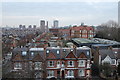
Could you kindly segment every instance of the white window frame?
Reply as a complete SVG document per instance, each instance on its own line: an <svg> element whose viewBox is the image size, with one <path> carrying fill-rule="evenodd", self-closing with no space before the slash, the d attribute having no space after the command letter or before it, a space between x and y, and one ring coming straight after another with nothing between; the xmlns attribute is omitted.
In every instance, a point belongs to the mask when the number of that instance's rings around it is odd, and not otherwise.
<svg viewBox="0 0 120 80"><path fill-rule="evenodd" d="M48 67L54 67L54 61L48 61ZM51 62L52 62L52 63L51 64Z"/></svg>
<svg viewBox="0 0 120 80"><path fill-rule="evenodd" d="M72 34L73 33L76 31L72 30Z"/></svg>
<svg viewBox="0 0 120 80"><path fill-rule="evenodd" d="M31 56L34 56L34 52L31 52Z"/></svg>
<svg viewBox="0 0 120 80"><path fill-rule="evenodd" d="M111 62L112 65L115 65L116 62L115 59L112 59ZM114 64L113 62L114 60Z"/></svg>
<svg viewBox="0 0 120 80"><path fill-rule="evenodd" d="M26 51L22 51L22 55L24 56L28 54L27 53Z"/></svg>
<svg viewBox="0 0 120 80"><path fill-rule="evenodd" d="M90 54L90 52L88 50L87 53L88 57Z"/></svg>
<svg viewBox="0 0 120 80"><path fill-rule="evenodd" d="M87 30L83 30L82 33L87 33Z"/></svg>
<svg viewBox="0 0 120 80"><path fill-rule="evenodd" d="M14 63L14 69L22 69L22 63L18 62Z"/></svg>
<svg viewBox="0 0 120 80"><path fill-rule="evenodd" d="M68 61L68 67L74 67L74 61ZM71 64L72 64L72 65L71 66Z"/></svg>
<svg viewBox="0 0 120 80"><path fill-rule="evenodd" d="M34 65L35 66L34 69L37 70L41 70L42 64L42 62L35 62Z"/></svg>
<svg viewBox="0 0 120 80"><path fill-rule="evenodd" d="M48 77L54 77L54 71L52 70L50 70L46 73L48 73Z"/></svg>
<svg viewBox="0 0 120 80"><path fill-rule="evenodd" d="M82 33L82 30L80 30L80 33Z"/></svg>
<svg viewBox="0 0 120 80"><path fill-rule="evenodd" d="M86 61L84 60L79 60L78 63L78 67L85 67L86 63Z"/></svg>
<svg viewBox="0 0 120 80"><path fill-rule="evenodd" d="M67 73L67 77L74 77L74 71L72 70L68 70Z"/></svg>
<svg viewBox="0 0 120 80"><path fill-rule="evenodd" d="M78 69L78 73L80 77L85 76L85 70L84 69L80 69L79 71ZM81 73L80 74L80 72L81 72Z"/></svg>
<svg viewBox="0 0 120 80"><path fill-rule="evenodd" d="M60 67L60 61L57 61L57 67Z"/></svg>

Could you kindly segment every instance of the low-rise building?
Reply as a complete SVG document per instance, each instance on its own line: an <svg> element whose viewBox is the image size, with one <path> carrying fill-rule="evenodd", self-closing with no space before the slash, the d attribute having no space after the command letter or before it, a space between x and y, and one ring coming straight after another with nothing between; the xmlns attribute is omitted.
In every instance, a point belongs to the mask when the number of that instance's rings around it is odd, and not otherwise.
<svg viewBox="0 0 120 80"><path fill-rule="evenodd" d="M56 47L52 48L48 47L50 48L46 48L46 57L47 69L46 67L47 71L47 78L53 78L51 77L60 78L79 78L86 77L88 74L90 77L90 69L91 53L91 49L87 47L73 48L60 48Z"/></svg>

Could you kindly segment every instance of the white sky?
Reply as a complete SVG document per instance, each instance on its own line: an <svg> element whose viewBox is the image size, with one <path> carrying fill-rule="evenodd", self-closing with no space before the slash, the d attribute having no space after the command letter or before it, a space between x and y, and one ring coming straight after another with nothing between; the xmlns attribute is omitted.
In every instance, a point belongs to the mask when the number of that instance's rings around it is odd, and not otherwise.
<svg viewBox="0 0 120 80"><path fill-rule="evenodd" d="M52 22L54 19L58 19L60 22L60 26L72 25L76 24L78 25L82 22L83 22L89 25L98 25L109 20L113 20L117 21L117 14L118 16L117 7L117 2L120 0L2 0L0 1L4 4L0 3L0 11L1 9L0 18L0 26L7 26L5 25L12 26L18 26L20 24L24 24L28 26L28 25L33 24L31 25L37 24L35 25L39 26L39 23L40 19L46 19L44 20L49 21L49 25L50 27L52 26ZM78 3L78 5L74 5L78 2L80 2L80 3L84 2L85 4L86 5L82 5ZM57 2L58 6L57 5L53 4L53 2ZM34 3L32 4L28 2L30 2L37 2L39 3ZM19 3L20 2L26 2L23 4ZM74 2L69 4L66 3L69 2ZM72 13L67 13L64 11L70 12ZM62 6L62 8L60 8L58 7L60 6ZM55 8L57 7L59 8L58 10ZM44 8L47 10L42 9L40 8ZM107 5L106 4L105 6L106 2L108 2ZM87 11L87 8L91 8L89 9ZM32 9L33 6L35 9ZM26 9L21 9L21 8L25 8ZM14 3L14 2L18 2L18 3ZM56 11L56 14L52 14L55 13ZM47 4L45 3L48 2ZM38 6L35 5L37 4ZM45 6L47 7L42 7ZM112 3L113 1L113 5ZM12 3L9 3L10 2ZM25 6L26 5L28 6ZM94 11L91 11L92 10ZM41 11L43 12L40 12Z"/></svg>

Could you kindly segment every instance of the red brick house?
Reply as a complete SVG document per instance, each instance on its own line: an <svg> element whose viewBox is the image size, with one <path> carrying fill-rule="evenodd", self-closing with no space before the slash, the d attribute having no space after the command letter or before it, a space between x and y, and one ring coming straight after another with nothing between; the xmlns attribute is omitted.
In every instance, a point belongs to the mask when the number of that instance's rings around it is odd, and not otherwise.
<svg viewBox="0 0 120 80"><path fill-rule="evenodd" d="M27 51L23 51L19 52L18 50L18 53L13 53L12 57L12 61L11 59L12 63L11 67L12 65L12 71L11 69L12 74L10 74L14 77L12 78L28 78L29 76L29 71L28 66L29 68L28 60L28 56L25 55L27 55Z"/></svg>
<svg viewBox="0 0 120 80"><path fill-rule="evenodd" d="M71 38L93 38L94 36L94 28L90 26L75 26L70 28L71 31L70 32Z"/></svg>
<svg viewBox="0 0 120 80"><path fill-rule="evenodd" d="M12 58L11 63L12 61L11 67L12 65L12 71L11 69L12 74L12 78L44 78L46 77L45 73L46 74L45 68L46 70L45 59L44 48L31 48L29 49L24 47L22 48L15 48L13 51Z"/></svg>
<svg viewBox="0 0 120 80"><path fill-rule="evenodd" d="M91 26L87 26L84 25L80 26L75 26L68 28L52 28L49 30L52 34L53 32L53 35L60 37L62 37L66 39L75 38L93 38L95 34L94 33L94 28Z"/></svg>
<svg viewBox="0 0 120 80"><path fill-rule="evenodd" d="M47 69L46 67L47 71L47 78L53 78L51 77L60 78L80 78L84 77L83 78L87 76L88 75L90 75L90 64L91 56L91 52L90 48L74 48L76 49L72 48L47 48L46 51L46 61Z"/></svg>

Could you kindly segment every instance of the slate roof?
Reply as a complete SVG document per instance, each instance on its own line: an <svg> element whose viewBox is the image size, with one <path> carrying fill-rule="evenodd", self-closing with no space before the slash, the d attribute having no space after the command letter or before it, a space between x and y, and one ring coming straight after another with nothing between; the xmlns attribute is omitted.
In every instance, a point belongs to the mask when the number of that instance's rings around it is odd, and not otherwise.
<svg viewBox="0 0 120 80"><path fill-rule="evenodd" d="M30 48L29 51L29 55L30 53L29 58L31 61L35 56L39 54L43 59L45 59L44 50L44 48ZM34 56L31 56L32 51L34 54Z"/></svg>
<svg viewBox="0 0 120 80"><path fill-rule="evenodd" d="M69 48L47 48L46 51L46 56L49 56L49 54L50 53L53 53L56 57L56 59L65 59L65 58L70 52L74 52L72 53L75 54L76 57L79 57L81 53L84 53L87 58L90 59L91 57L91 53L90 48L75 48L77 49ZM60 51L58 55L57 52L57 51ZM48 49L49 51L49 52L48 54L47 51Z"/></svg>
<svg viewBox="0 0 120 80"><path fill-rule="evenodd" d="M115 59L115 56L112 50L107 50L109 49L105 50L99 50L99 54L101 55L101 59L104 60L105 59L107 55L112 59Z"/></svg>
<svg viewBox="0 0 120 80"><path fill-rule="evenodd" d="M26 47L21 47L23 48L17 47L13 49L12 54L13 52L12 58L15 58L17 54L18 55L19 55L18 59L20 57L24 60L28 60L29 56L28 55L28 48ZM22 55L22 51L26 51L27 52L26 55ZM16 57L16 59L17 59L17 58Z"/></svg>
<svg viewBox="0 0 120 80"><path fill-rule="evenodd" d="M91 56L90 52L91 54L90 49L83 49L85 50L81 49L77 49L76 51L76 55L79 57L81 53L84 53L86 57L90 59L91 57Z"/></svg>

